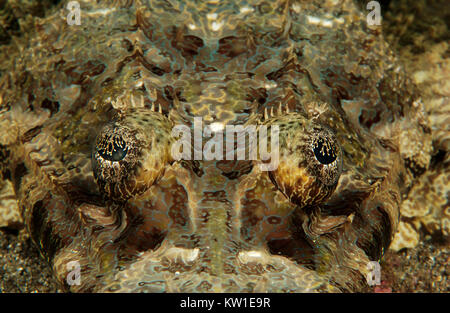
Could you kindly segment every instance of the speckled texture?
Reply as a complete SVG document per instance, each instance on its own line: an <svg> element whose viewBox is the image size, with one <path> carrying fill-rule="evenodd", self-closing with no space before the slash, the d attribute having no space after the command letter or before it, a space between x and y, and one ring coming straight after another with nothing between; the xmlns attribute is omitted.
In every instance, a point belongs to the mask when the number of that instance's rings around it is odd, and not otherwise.
<svg viewBox="0 0 450 313"><path fill-rule="evenodd" d="M397 251L403 248L412 248L418 245L421 237L432 236L443 237L448 241L450 237L450 153L450 80L449 33L448 26L445 22L450 13L450 9L444 1L435 1L427 3L426 1L396 1L391 5L391 9L386 17L388 25L385 29L387 39L391 42L401 57L406 69L418 87L426 111L429 116L430 126L433 131L433 143L434 156L427 171L419 177L409 192L408 197L401 205L401 219L399 231L390 248Z"/></svg>
<svg viewBox="0 0 450 313"><path fill-rule="evenodd" d="M381 285L368 289L372 292L428 292L437 293L450 292L450 283L449 279L450 267L450 251L448 247L448 243L437 240L430 239L421 241L416 247L408 249L404 249L400 252L395 252L391 250L387 252L381 263L382 270L381 275Z"/></svg>
<svg viewBox="0 0 450 313"><path fill-rule="evenodd" d="M59 292L63 291L58 286L57 282L52 278L52 274L47 263L43 260L32 241L24 232L20 233L16 231L7 230L3 229L0 233L0 292L16 293L17 292L31 293L54 292Z"/></svg>
<svg viewBox="0 0 450 313"><path fill-rule="evenodd" d="M366 100L372 98L370 89L364 89L368 87L352 80L350 85L346 81L345 75L341 77L343 81L335 81L336 85L328 85L332 91L337 93L332 93L330 99L319 91L319 92L306 89L303 90L304 94L302 95L296 95L292 98L282 98L287 101L283 105L283 110L286 110L286 107L293 111L298 111L303 114L306 113L306 117L326 124L334 130L337 134L340 142L344 151L344 170L343 177L351 177L351 179L345 178L341 178L340 184L339 184L335 193L332 197L330 202L325 205L326 210L324 211L317 208L304 208L304 210L296 210L297 213L293 214L294 218L293 225L300 225L303 221L303 229L306 235L307 235L306 242L310 244L314 247L315 260L313 262L313 267L318 275L316 278L312 279L312 277L306 279L306 277L301 278L302 276L306 269L301 266L297 266L296 271L298 271L297 278L301 279L295 282L297 291L301 290L307 286L312 280L320 281L320 279L326 278L330 279L328 288L339 286L340 289L356 290L364 285L363 275L358 278L358 271L362 274L364 274L364 266L368 259L364 254L368 253L370 258L378 258L380 255L380 249L386 246L388 242L386 239L382 239L382 244L378 242L377 236L386 236L388 237L396 231L396 219L398 207L398 197L400 193L404 195L406 194L406 189L412 182L416 176L420 176L427 168L432 153L431 142L431 137L428 133L427 119L423 112L420 99L416 98L408 94L410 91L409 83L405 81L401 73L398 78L396 75L392 76L392 81L384 82L392 88L394 86L393 90L400 89L403 94L398 94L397 91L394 93L404 101L403 107L404 111L408 107L410 108L406 110L406 113L411 118L404 121L400 119L395 123L388 128L385 124L387 116L382 116L380 121L374 122L369 119L370 114L370 105L367 112L361 111L363 112L358 121L352 114L352 110L358 106L363 107L368 104L360 101L358 97L367 97ZM384 170L384 174L382 174L385 179L385 183L376 183L374 191L368 193L372 199L369 201L362 201L362 207L357 208L356 217L355 219L355 214L352 209L348 212L344 211L340 212L342 215L333 216L333 212L340 206L342 211L342 203L340 204L340 197L346 198L346 193L352 189L354 193L359 189L361 192L362 188L366 188L363 181L358 182L359 177L351 175L352 171L356 171L359 175L367 175L366 178L369 178L369 184L374 184L370 177L376 173L379 169L375 170L373 166L380 161L373 160L369 160L369 158L373 158L373 154L375 150L382 155L384 154L385 160L389 159L394 162L392 163L393 168L389 171ZM12 146L14 146L14 142L16 141L15 136L22 138L22 142L29 140L33 141L33 137L39 136L39 132L29 132L33 127L41 124L48 118L52 118L44 111L35 113L27 114L23 117L22 117L20 112L13 113L14 119L22 123L14 123L13 125L17 131L3 138L3 142ZM83 149L83 140L82 138L88 134L81 126L80 130L80 124L76 123L77 126L72 126L61 131L57 129L54 135L57 139L66 138L72 134L74 135L63 143L61 147L65 154L68 153L68 155L72 154L72 156ZM116 283L121 284L124 290L135 290L136 286L129 285L132 281L129 276L130 273L146 273L146 275L151 274L146 270L144 268L153 262L159 263L160 260L149 254L148 257L144 257L135 259L132 258L131 263L129 263L129 269L125 271L125 276L119 276L122 274L117 275L115 279ZM340 104L344 109L346 116L344 115L340 117L344 119L348 118L352 126L357 127L358 123L362 123L361 126L376 125L373 127L369 127L372 130L369 132L363 128L359 128L359 136L365 137L364 139L374 144L376 148L372 148L370 153L364 152L363 141L359 141L359 145L356 145L356 151L354 144L349 144L357 138L351 136L352 130L348 126L344 126L338 121L333 121L332 117L336 118L338 116L333 113L337 104ZM87 205L82 210L89 218L93 218L105 225L113 223L114 225L114 215L111 219L106 213L108 212L103 211L94 205L101 203L100 202L94 203L99 200L92 200L92 199L86 202L94 202L93 204ZM200 286L205 290L209 290L209 288L213 287L225 288L222 281L222 285L215 281L214 277L224 278L216 274L222 270L216 268L214 271L214 262L212 262L212 275L210 275L206 269L199 277L204 279ZM380 220L377 212L370 211L371 206L374 205L374 199L379 202L383 204L382 210L388 213L391 221ZM71 85L71 87L63 89L62 94L56 96L56 98L61 97L79 97L80 88ZM95 114L88 114L84 117L86 122L93 123L92 126L96 123L102 124L105 120L104 117L109 118L106 111L103 116L101 114L97 114L98 118L93 115ZM106 93L105 95L93 100L94 105L99 101L102 103L110 97L116 97L121 98L122 96L117 96L117 86L109 91L105 89ZM364 253L359 252L351 243L357 234L360 236L368 232L372 233L373 237L360 237L359 247L363 246ZM259 244L258 240L261 240L261 237L255 229L253 225L248 224L247 232L257 240L251 238L251 242L256 243L255 247ZM374 44L377 48L371 51L377 51L380 55L377 54L376 58L384 59L388 64L396 61L389 56L389 54L385 55L377 49L382 47L384 45L378 46L379 42ZM356 75L361 75L366 78L370 77L376 80L377 74L372 74L372 76L366 71L364 71L364 66L353 68L354 73L359 73ZM269 206L267 209L278 211L280 210L280 203L285 209L289 207L284 201L282 197L276 196L279 197L278 204L275 205L268 202ZM165 193L170 192L170 188L174 186L170 179L163 177L160 185L163 189ZM166 106L172 107L170 103L173 99L163 99L157 98L156 102L163 108L163 114L168 109ZM111 259L108 259L107 254L101 257L103 263L106 262L110 264L101 264L101 266L107 266L99 271L110 271L111 268ZM50 249L54 249L51 244L46 244L41 242L42 247L45 254L50 260L50 262L54 261L49 253ZM388 103L388 107L395 108L395 104L397 100L393 100L392 93L384 95L384 100ZM234 278L235 282L242 286L248 281L249 277L245 277L244 273L243 273ZM337 254L338 262L342 262L345 264L344 269L340 268L341 269L336 268L335 260L330 258L331 255L329 251ZM276 263L277 258L273 257L265 257L262 263L266 262L272 266L277 266ZM318 82L314 79L314 68L307 69L306 72L313 77L304 78L306 82L309 80L316 83ZM406 161L405 166L406 172L403 168L402 162L399 163L398 157L397 157L395 152L396 150L395 146L398 146L401 158ZM282 96L283 93L288 94L293 91L288 87L284 89L275 89L274 96L280 92ZM189 278L189 269L185 274L182 270L183 276L178 278L181 282L193 279ZM393 178L400 174L407 178L407 181L402 181L400 185ZM411 145L405 145L405 140L410 139L409 136L417 140L417 144ZM157 196L159 194L155 192L155 188L149 191L146 196L150 198ZM24 117L28 120L28 131L21 129ZM357 163L353 168L348 165L355 161L360 162L362 161L363 169L359 168ZM333 235L338 237L342 235L348 242L334 241L336 238L333 239ZM372 135L375 139L378 135L381 139L381 146L379 146L371 139ZM233 89L229 89L232 96L230 99L239 99L239 94L234 93ZM56 271L59 277L64 277L64 271L61 272L61 268L56 267ZM189 84L184 86L183 91L187 90L188 91L195 92L196 91L189 89L193 87ZM193 94L188 93L185 95L191 97L189 102L195 101L195 93ZM302 258L298 256L290 256L289 258L293 257L296 262L303 262ZM292 237L292 225L287 227L287 234L289 239L289 233ZM114 237L115 230L111 228L109 231L110 232L107 236ZM165 252L168 258L176 257L176 254L172 255L170 254L174 252ZM391 189L391 194L389 195L383 193L383 189ZM60 232L57 227L52 230L52 232L62 234L67 231ZM284 79L279 77L274 79L277 83L284 82ZM88 168L86 164L82 162L77 165L81 168ZM289 249L281 248L280 252L290 254ZM199 170L198 164L191 167L191 170ZM259 188L267 188L268 186L264 181ZM338 64L343 61L338 59L334 61L334 65ZM175 47L186 53L185 47ZM136 201L132 201L128 203L133 207L133 203L136 208ZM230 121L226 114L222 116L226 121ZM28 225L33 224L33 218L28 220ZM302 99L302 105L299 105L296 101L296 97L298 102L298 100ZM37 196L35 204L43 199ZM289 279L284 282L286 282L285 286L289 288ZM73 230L68 230L69 232L73 231L77 232L77 227L74 223L75 229ZM302 244L302 240L297 239L296 244ZM288 74L286 78L286 82L290 81L289 76L292 74ZM271 105L270 102L264 105L270 109ZM60 262L64 263L68 259L61 258ZM192 197L194 194L192 189L188 188ZM39 238L43 234L35 234L35 238ZM354 90L348 87L355 83ZM48 234L41 238L48 240ZM294 5L291 10L299 10ZM45 102L48 107L49 104L51 108L51 101L49 102ZM213 169L215 167L209 167L205 164L205 169L209 168ZM218 240L224 240L223 236L219 236ZM216 260L216 266L219 264L220 258ZM245 248L245 246L239 248L234 252L239 252L239 249ZM369 61L369 67L375 65ZM391 113L396 117L395 109ZM47 140L45 136L38 140ZM129 211L125 214L137 214ZM218 222L222 218L220 215L214 218L219 218ZM390 225L390 230L386 229L386 225ZM350 9L351 11L351 6L347 6L345 10ZM249 175L249 177L255 176L254 172ZM54 192L53 196L57 196L58 191ZM47 132L52 129L46 126ZM326 52L326 48L322 48L322 52ZM369 227L370 223L373 223L373 228ZM336 245L337 242L341 245L345 244L340 247ZM170 291L169 286L163 288ZM252 206L251 209L253 210L258 207ZM279 292L283 290L279 287L277 287ZM127 115L126 109L122 114ZM56 116L59 114L59 118L61 118L61 113L57 113ZM86 266L90 266L91 263L87 262ZM318 42L313 42L312 46L314 46ZM234 111L235 109L228 108L228 110ZM29 216L30 214L25 213L25 217ZM369 225L365 225L364 222L369 222ZM275 233L269 229L265 230L270 232ZM92 141L88 135L87 140ZM370 210L366 213L363 211L368 209ZM49 222L51 220L46 220L44 224ZM87 287L85 284L84 288L94 288L92 287ZM358 34L355 31L352 36ZM194 105L191 109L197 109ZM200 239L202 239L204 235L200 235ZM182 185L189 186L185 183L182 183ZM370 59L375 56L372 56L367 57ZM113 204L112 208L118 206ZM133 249L131 245L128 250ZM205 259L206 263L203 264L208 264L207 259ZM252 181L246 178L243 180ZM84 198L80 201L87 201ZM190 49L188 53L193 53ZM347 60L351 64L351 59ZM125 103L130 100L125 99ZM41 153L41 157L46 155ZM276 179L275 180L276 184L279 184ZM280 249L280 247L275 247L275 249ZM394 198L389 199L390 195ZM387 50L385 45L383 49ZM383 170L377 174L383 173ZM346 254L347 252L350 256L350 258ZM90 272L87 269L86 274ZM175 287L172 291L177 290ZM116 107L114 103L112 107ZM210 107L209 113L211 113L211 109ZM395 141L399 139L399 143ZM17 157L17 149L15 152ZM285 179L284 175L281 179ZM160 192L157 188L156 192ZM398 195L394 194L397 192L399 193ZM70 213L70 209L66 212ZM132 236L129 238L137 238ZM242 254L240 259L242 262ZM353 279L357 277L357 281ZM148 290L156 290L151 288ZM336 69L339 73L339 68ZM261 111L261 116L264 114ZM368 117L364 114L369 114ZM220 226L220 223L215 225ZM368 121L364 119L369 118ZM395 189L399 187L398 191ZM118 232L123 231L119 229ZM326 98L325 102L322 101ZM57 121L55 118L52 120ZM108 248L104 251L107 252ZM222 50L225 52L228 50ZM187 57L184 54L183 57ZM303 89L305 87L301 85ZM327 88L324 85L323 88ZM176 96L180 98L180 95ZM61 104L61 98L59 98ZM168 100L168 103L164 102ZM242 106L242 103L238 104ZM405 112L401 113L405 115ZM221 120L220 116L218 120ZM54 125L58 125L58 121L57 123ZM79 127L77 129L73 127ZM25 150L27 145L25 144ZM210 172L214 174L214 171ZM381 199L377 200L377 197ZM33 204L33 201L29 202ZM280 212L276 213L280 215ZM365 217L364 214L368 214ZM307 224L309 219L309 225ZM199 249L202 249L201 245ZM273 246L271 252L273 252ZM357 257L355 259L355 253ZM263 286L259 286L260 289ZM311 290L306 288L305 290ZM356 37L350 38L355 39ZM390 67L388 66L385 70ZM335 78L331 79L334 81ZM106 230L105 234L108 233ZM81 113L76 113L76 115ZM146 285L141 285L142 287ZM121 79L120 77L119 84ZM97 288L100 286L94 287ZM323 65L319 65L319 67ZM370 172L376 170L374 172ZM355 199L351 200L355 201ZM109 253L111 253L111 249ZM169 268L168 272L170 272ZM258 284L256 284L257 288Z"/></svg>
<svg viewBox="0 0 450 313"><path fill-rule="evenodd" d="M450 9L446 1L393 1L384 19L384 30L386 37L400 57L406 69L419 89L433 129L433 147L438 152L432 160L429 168L410 191L408 199L402 203L400 229L404 228L408 230L398 234L382 261L382 285L368 290L372 292L450 292L449 276L450 270L450 240L448 230L449 186L450 168L448 148L450 129L450 65L448 20Z"/></svg>
<svg viewBox="0 0 450 313"><path fill-rule="evenodd" d="M2 227L15 229L16 228L21 228L23 223L17 203L13 187L10 181L6 180L0 181L0 229Z"/></svg>

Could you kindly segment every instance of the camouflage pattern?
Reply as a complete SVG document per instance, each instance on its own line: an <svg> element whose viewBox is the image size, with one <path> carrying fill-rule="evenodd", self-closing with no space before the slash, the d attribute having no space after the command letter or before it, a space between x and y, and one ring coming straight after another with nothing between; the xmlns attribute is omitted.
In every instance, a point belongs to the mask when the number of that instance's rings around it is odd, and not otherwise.
<svg viewBox="0 0 450 313"><path fill-rule="evenodd" d="M278 292L357 291L366 286L367 263L380 260L398 228L400 203L412 185L413 177L426 171L431 155L431 132L422 103L382 35L380 26L368 26L365 14L351 1L260 1L139 0L133 1L81 1L81 25L68 25L65 1L50 16L37 20L33 37L0 81L1 120L8 129L0 138L9 156L6 160L25 224L61 284L72 291L227 292ZM172 127L182 124L192 130L194 117L202 117L204 125L280 126L280 163L276 171L261 171L258 160L174 160L169 151L173 144ZM81 284L69 286L66 280L71 260L81 264ZM414 139L411 145L401 144L412 132ZM200 148L205 149L207 137Z"/></svg>

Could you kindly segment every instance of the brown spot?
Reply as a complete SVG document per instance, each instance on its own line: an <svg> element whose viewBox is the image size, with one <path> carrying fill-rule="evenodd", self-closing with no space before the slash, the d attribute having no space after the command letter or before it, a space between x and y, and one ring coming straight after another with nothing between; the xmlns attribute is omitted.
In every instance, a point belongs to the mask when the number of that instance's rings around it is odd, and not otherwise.
<svg viewBox="0 0 450 313"><path fill-rule="evenodd" d="M195 63L196 65L195 70L200 72L217 72L217 69L211 66L207 66L207 65L201 62L197 62Z"/></svg>
<svg viewBox="0 0 450 313"><path fill-rule="evenodd" d="M41 107L49 110L51 115L52 116L59 111L60 106L59 102L55 101L52 101L46 98L46 99L43 100L41 104Z"/></svg>
<svg viewBox="0 0 450 313"><path fill-rule="evenodd" d="M237 274L235 269L233 265L229 263L224 263L223 268L224 273L227 274Z"/></svg>
<svg viewBox="0 0 450 313"><path fill-rule="evenodd" d="M196 288L197 291L200 292L204 292L209 291L212 287L211 283L210 283L207 281L202 281Z"/></svg>
<svg viewBox="0 0 450 313"><path fill-rule="evenodd" d="M21 186L22 180L22 179L28 172L28 170L24 163L19 163L15 168L13 172L13 176L14 188L16 194L18 194Z"/></svg>
<svg viewBox="0 0 450 313"><path fill-rule="evenodd" d="M228 36L230 37L224 37L219 40L219 44L218 53L221 54L225 55L231 58L235 57L247 51L247 49L246 38L240 38L232 36Z"/></svg>
<svg viewBox="0 0 450 313"><path fill-rule="evenodd" d="M183 57L188 58L197 55L200 48L204 46L203 40L200 38L195 36L189 35L181 36L177 34L172 42L172 46L177 49L180 50ZM176 32L179 30L173 30Z"/></svg>
<svg viewBox="0 0 450 313"><path fill-rule="evenodd" d="M41 132L42 126L37 126L29 130L23 135L22 135L21 139L22 143L25 143L30 141Z"/></svg>
<svg viewBox="0 0 450 313"><path fill-rule="evenodd" d="M132 52L134 48L133 49L133 44L127 39L123 39L122 44L125 49L129 52Z"/></svg>
<svg viewBox="0 0 450 313"><path fill-rule="evenodd" d="M169 211L169 215L175 224L178 224L182 226L185 226L187 222L187 218L184 205L174 205L170 207Z"/></svg>
<svg viewBox="0 0 450 313"><path fill-rule="evenodd" d="M370 129L372 125L377 123L381 121L381 113L383 113L379 110L376 111L372 110L370 111L366 109L362 109L359 118L359 123Z"/></svg>

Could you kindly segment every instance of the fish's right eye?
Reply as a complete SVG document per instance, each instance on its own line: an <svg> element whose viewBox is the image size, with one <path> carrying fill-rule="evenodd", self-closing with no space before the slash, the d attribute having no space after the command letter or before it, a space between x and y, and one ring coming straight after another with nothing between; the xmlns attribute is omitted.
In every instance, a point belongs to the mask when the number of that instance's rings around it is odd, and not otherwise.
<svg viewBox="0 0 450 313"><path fill-rule="evenodd" d="M276 117L267 122L272 125L278 125L280 130L279 147L280 152L279 165L275 170L269 172L270 178L281 192L292 202L302 207L319 204L325 201L329 198L335 189L342 171L342 154L340 146L333 132L327 127L309 120L299 114L294 113L283 116Z"/></svg>
<svg viewBox="0 0 450 313"><path fill-rule="evenodd" d="M147 110L132 111L125 117L114 121L104 126L98 135L92 153L92 160L94 176L101 190L113 200L126 200L133 196L143 193L161 177L167 164L171 162L170 149L170 122L159 113Z"/></svg>

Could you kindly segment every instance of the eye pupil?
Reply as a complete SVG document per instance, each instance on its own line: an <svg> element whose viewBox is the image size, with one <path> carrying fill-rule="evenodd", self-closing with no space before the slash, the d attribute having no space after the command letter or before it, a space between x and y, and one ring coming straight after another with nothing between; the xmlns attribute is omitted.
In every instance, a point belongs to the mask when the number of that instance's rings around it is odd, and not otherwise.
<svg viewBox="0 0 450 313"><path fill-rule="evenodd" d="M315 141L313 149L314 153L314 154L317 160L322 164L329 164L334 162L337 158L337 157L334 145L328 140L323 138L319 138Z"/></svg>
<svg viewBox="0 0 450 313"><path fill-rule="evenodd" d="M99 142L97 146L97 150L100 156L104 159L110 161L119 161L125 158L128 152L128 148L125 142L121 137L116 135L117 136L109 136L105 137Z"/></svg>

